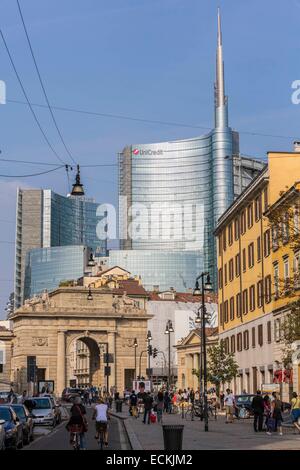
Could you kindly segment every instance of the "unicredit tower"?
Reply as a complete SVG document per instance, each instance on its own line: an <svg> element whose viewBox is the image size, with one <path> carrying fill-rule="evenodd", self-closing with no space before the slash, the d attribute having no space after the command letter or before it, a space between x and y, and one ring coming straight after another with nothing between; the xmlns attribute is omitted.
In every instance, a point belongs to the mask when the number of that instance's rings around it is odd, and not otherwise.
<svg viewBox="0 0 300 470"><path fill-rule="evenodd" d="M218 12L218 30L216 64L215 103L215 126L208 134L189 139L147 144L136 144L125 147L119 155L119 222L120 250L110 250L110 263L119 265L127 269L133 274L141 276L144 286L150 290L155 286L161 290L167 290L171 287L181 292L194 287L196 275L208 270L215 281L216 262L215 243L213 232L217 220L228 207L264 166L263 162L241 156L239 150L239 135L229 127L228 116L228 101L225 95L224 72L220 16Z"/></svg>

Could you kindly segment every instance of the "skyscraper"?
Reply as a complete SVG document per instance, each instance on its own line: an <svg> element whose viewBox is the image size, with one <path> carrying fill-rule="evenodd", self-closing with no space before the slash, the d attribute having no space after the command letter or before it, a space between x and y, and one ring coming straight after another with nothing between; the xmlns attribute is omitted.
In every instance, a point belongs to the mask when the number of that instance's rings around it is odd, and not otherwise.
<svg viewBox="0 0 300 470"><path fill-rule="evenodd" d="M85 197L78 169L75 183L71 195L66 197L58 194L48 189L18 189L17 198L15 271L15 307L17 308L24 302L24 291L26 256L32 249L58 247L76 245L84 245L92 250L96 256L106 255L106 240L99 240L96 233L96 226L102 217L97 216L97 208L99 204L92 199ZM63 255L63 251L56 252L57 266L59 270L59 253ZM29 259L33 262L39 258L33 254Z"/></svg>
<svg viewBox="0 0 300 470"><path fill-rule="evenodd" d="M208 270L215 276L216 257L213 230L219 217L264 166L261 161L240 156L239 149L239 135L228 126L228 100L225 94L224 69L220 14L218 10L218 22L215 93L215 125L213 130L207 134L195 138L149 144L136 144L125 147L119 156L119 186L120 206L119 210L120 244L121 250L126 250L126 258L120 253L112 252L115 260L118 256L128 260L127 268L135 274L141 274L145 286L162 282L163 288L173 287L177 269L187 270L184 255L178 265L178 251L185 253L189 256L188 265L192 271ZM150 280L142 265L145 255L140 250L162 250L171 263L174 258L173 271L169 269L167 279L160 262L158 279ZM194 266L191 262L191 251L194 251ZM185 280L185 285L191 289L190 281ZM135 267L145 272L135 272Z"/></svg>

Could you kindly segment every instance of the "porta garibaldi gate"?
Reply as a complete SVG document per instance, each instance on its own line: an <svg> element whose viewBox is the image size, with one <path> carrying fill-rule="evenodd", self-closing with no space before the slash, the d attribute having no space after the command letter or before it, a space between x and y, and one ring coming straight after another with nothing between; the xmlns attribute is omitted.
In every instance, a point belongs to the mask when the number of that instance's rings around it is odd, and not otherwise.
<svg viewBox="0 0 300 470"><path fill-rule="evenodd" d="M146 313L147 293L138 282L131 281L130 286L124 280L121 284L89 289L81 286L69 287L61 287L54 291L29 300L11 316L13 328L11 368L11 380L19 390L37 391L38 380L54 381L54 391L59 397L66 386L75 386L95 385L106 389L108 374L109 388L113 387L119 391L123 391L129 376L133 378L135 365L133 344L136 337L138 345L137 355L145 348L145 339L147 335L147 321L152 317ZM146 357L142 358L142 369L144 376L146 372ZM109 362L109 371L106 367L107 351ZM125 289L131 290L128 296Z"/></svg>

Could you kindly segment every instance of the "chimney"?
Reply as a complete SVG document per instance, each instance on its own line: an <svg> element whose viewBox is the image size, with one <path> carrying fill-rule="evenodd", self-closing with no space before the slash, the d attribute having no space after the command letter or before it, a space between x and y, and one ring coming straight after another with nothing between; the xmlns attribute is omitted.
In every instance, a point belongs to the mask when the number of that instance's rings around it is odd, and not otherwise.
<svg viewBox="0 0 300 470"><path fill-rule="evenodd" d="M300 141L294 141L294 152L300 152Z"/></svg>

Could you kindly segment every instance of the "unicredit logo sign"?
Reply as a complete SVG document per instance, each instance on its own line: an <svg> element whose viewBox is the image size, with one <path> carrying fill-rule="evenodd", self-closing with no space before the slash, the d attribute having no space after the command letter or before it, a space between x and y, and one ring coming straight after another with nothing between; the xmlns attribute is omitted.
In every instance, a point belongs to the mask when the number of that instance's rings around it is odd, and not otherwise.
<svg viewBox="0 0 300 470"><path fill-rule="evenodd" d="M138 149L136 148L132 150L133 155L147 156L148 155L161 155L163 154L163 150L159 149L160 150L142 149Z"/></svg>

